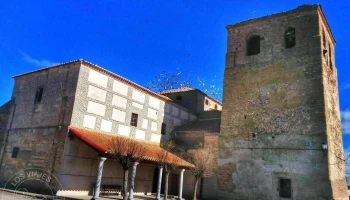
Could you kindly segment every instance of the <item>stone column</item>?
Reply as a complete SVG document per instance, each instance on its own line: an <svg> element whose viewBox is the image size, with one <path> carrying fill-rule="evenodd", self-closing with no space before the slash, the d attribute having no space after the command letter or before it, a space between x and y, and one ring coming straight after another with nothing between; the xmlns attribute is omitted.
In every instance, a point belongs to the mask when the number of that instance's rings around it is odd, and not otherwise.
<svg viewBox="0 0 350 200"><path fill-rule="evenodd" d="M179 192L178 196L179 200L182 200L183 184L183 177L185 169L181 169L180 171L179 178Z"/></svg>
<svg viewBox="0 0 350 200"><path fill-rule="evenodd" d="M135 184L136 171L137 165L140 163L138 162L134 162L132 169L132 174L130 187L129 196L128 200L133 200L134 198L133 196Z"/></svg>
<svg viewBox="0 0 350 200"><path fill-rule="evenodd" d="M99 157L98 167L97 172L96 181L94 191L94 195L92 199L90 200L98 200L99 198L100 189L102 176L103 168L104 161L107 159L104 157Z"/></svg>
<svg viewBox="0 0 350 200"><path fill-rule="evenodd" d="M162 180L163 166L159 166L158 169L159 167L158 183L157 188L157 193L156 200L160 200L161 198L160 199L161 188Z"/></svg>

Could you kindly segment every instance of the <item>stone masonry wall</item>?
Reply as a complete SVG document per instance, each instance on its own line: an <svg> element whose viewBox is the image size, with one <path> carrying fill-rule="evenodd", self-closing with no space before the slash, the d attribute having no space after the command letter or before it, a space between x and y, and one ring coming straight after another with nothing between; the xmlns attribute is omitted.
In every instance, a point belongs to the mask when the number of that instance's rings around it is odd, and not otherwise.
<svg viewBox="0 0 350 200"><path fill-rule="evenodd" d="M279 182L280 178L291 179L292 199L333 199L335 190L331 186L332 182L329 176L329 162L333 156L328 156L320 146L324 140L331 146L340 139L329 141L326 122L325 99L327 95L323 88L324 80L321 55L321 38L319 34L319 14L317 5L306 5L294 10L279 14L228 26L228 44L224 84L224 90L221 133L219 140L219 149L218 190L207 199L281 199L279 192ZM246 41L253 34L260 35L260 53L256 55L246 56ZM284 48L284 33L290 27L295 27L296 45L292 48ZM345 199L343 193L336 199Z"/></svg>
<svg viewBox="0 0 350 200"><path fill-rule="evenodd" d="M0 159L4 158L3 157L4 146L6 142L8 133L8 127L10 122L10 118L12 117L13 106L13 102L14 101L10 100L0 107Z"/></svg>
<svg viewBox="0 0 350 200"><path fill-rule="evenodd" d="M10 132L1 169L1 182L3 186L16 173L24 169L34 168L44 170L56 177L59 177L62 161L65 141L70 121L71 113L74 101L76 85L80 64L75 62L71 64L26 75L15 78L15 84L12 96L15 100L15 108L12 126L10 127ZM43 86L43 94L41 103L34 103L35 94L38 86ZM40 181L27 183L33 188L37 188L42 187L42 190L35 192L49 192L47 187L45 188L41 186L36 187L35 184L40 184ZM57 180L53 178L47 183L54 190L59 189ZM15 147L19 147L18 158L12 158L12 154Z"/></svg>
<svg viewBox="0 0 350 200"><path fill-rule="evenodd" d="M322 54L322 62L324 94L326 113L325 111L326 122L328 153L329 179L330 177L333 194L333 199L344 199L348 198L347 186L345 174L345 168L343 148L341 126L340 115L339 98L338 91L337 70L335 65L334 48L334 44L329 33L326 28L325 22L320 18L319 22L320 26L319 35L320 33L322 40L321 47L328 50Z"/></svg>

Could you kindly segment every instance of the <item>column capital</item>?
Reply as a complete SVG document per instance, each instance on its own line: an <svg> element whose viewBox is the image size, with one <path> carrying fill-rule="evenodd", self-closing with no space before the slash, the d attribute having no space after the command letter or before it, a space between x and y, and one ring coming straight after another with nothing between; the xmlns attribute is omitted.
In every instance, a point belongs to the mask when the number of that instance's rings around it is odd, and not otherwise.
<svg viewBox="0 0 350 200"><path fill-rule="evenodd" d="M108 158L104 157L98 157L98 160L100 161L104 161Z"/></svg>
<svg viewBox="0 0 350 200"><path fill-rule="evenodd" d="M180 169L180 172L183 173L184 173L185 169Z"/></svg>
<svg viewBox="0 0 350 200"><path fill-rule="evenodd" d="M160 169L164 168L163 167L163 165L156 166Z"/></svg>
<svg viewBox="0 0 350 200"><path fill-rule="evenodd" d="M139 161L136 161L132 164L135 166L137 166L139 163Z"/></svg>

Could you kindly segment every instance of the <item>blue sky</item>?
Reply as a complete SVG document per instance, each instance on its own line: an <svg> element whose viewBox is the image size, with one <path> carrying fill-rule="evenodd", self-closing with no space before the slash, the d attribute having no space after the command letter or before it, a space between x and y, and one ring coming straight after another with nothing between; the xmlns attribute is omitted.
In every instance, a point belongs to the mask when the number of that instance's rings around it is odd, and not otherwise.
<svg viewBox="0 0 350 200"><path fill-rule="evenodd" d="M344 146L347 156L350 151L350 89L350 78L348 53L350 29L349 30L350 6L350 1L303 1L299 0L269 1L253 0L244 2L232 0L195 1L162 1L158 0L136 1L131 0L123 1L106 0L102 1L77 0L73 1L64 0L56 1L2 1L0 9L0 84L1 88L0 105L10 99L13 83L12 76L54 64L82 58L105 68L143 85L154 78L154 74L160 72L164 69L171 70L178 68L184 72L192 72L193 76L201 76L208 80L215 80L220 88L223 76L226 48L226 25L249 19L292 9L302 4L309 3L322 3L323 9L337 42L335 51L339 82L340 104L342 115Z"/></svg>

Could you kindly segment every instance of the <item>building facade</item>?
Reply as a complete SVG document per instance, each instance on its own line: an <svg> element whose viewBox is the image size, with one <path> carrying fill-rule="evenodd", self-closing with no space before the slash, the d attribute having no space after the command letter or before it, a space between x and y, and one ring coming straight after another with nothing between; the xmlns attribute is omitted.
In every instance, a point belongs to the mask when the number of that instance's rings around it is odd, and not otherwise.
<svg viewBox="0 0 350 200"><path fill-rule="evenodd" d="M1 182L4 187L15 173L27 168L42 169L56 177L49 182L49 188L57 190L77 190L92 193L92 188L96 181L98 158L103 153L96 150L93 145L81 138L72 137L71 128L85 129L91 132L126 137L141 141L152 146L168 139L173 128L196 120L196 114L173 102L169 98L151 91L107 70L83 60L74 61L20 75L14 77L15 83L11 101L4 106L4 122L8 127L7 131L1 132L4 139L1 170ZM139 164L136 179L135 192L150 193L156 189L158 168L156 164L148 162ZM102 184L122 185L123 174L122 169L117 162L108 159L104 163L104 168L102 180ZM191 173L187 170L184 177L184 196L191 196L193 188ZM31 190L44 193L48 186L30 184ZM173 181L170 185L170 193L177 194L178 189L171 184L178 186L178 183ZM172 179L177 179L179 171L175 171Z"/></svg>
<svg viewBox="0 0 350 200"><path fill-rule="evenodd" d="M208 199L262 199L266 200L295 199L348 199L344 165L337 82L337 72L334 59L334 49L335 41L320 5L303 5L294 10L250 20L227 26L228 35L221 128L221 135L219 139L219 167L217 178L217 192L208 193ZM329 149L322 148L326 143ZM213 188L208 184L204 186Z"/></svg>
<svg viewBox="0 0 350 200"><path fill-rule="evenodd" d="M178 88L161 92L161 94L168 97L173 101L180 105L187 108L193 112L196 113L200 114L207 111L216 110L222 110L222 105L220 102L213 98L209 96L205 93L198 89L189 87L181 87L183 88Z"/></svg>
<svg viewBox="0 0 350 200"><path fill-rule="evenodd" d="M57 181L50 181L50 187L63 190L81 190L91 192L97 173L98 157L105 152L96 150L90 139L80 137L83 133L71 133L70 126L77 130L85 130L93 135L123 136L147 143L157 144L175 135L180 145L190 148L201 143L205 146L215 148L218 158L218 167L215 177L205 178L201 188L203 199L214 200L283 200L328 199L343 200L348 199L344 163L337 82L337 70L335 64L334 50L335 40L320 5L303 5L293 10L246 21L227 26L228 38L224 84L223 105L194 88L183 88L156 94L124 78L83 60L79 60L16 76L12 100L1 108L0 137L3 145L1 157L1 181L3 185L18 171L27 168L41 168L57 177ZM158 173L156 164L141 163L136 176L136 192L154 192ZM114 161L107 159L102 177L102 183L122 185L122 168ZM184 196L191 196L194 180L187 170L185 176ZM179 175L171 176L170 191L175 194L178 192L177 182Z"/></svg>

